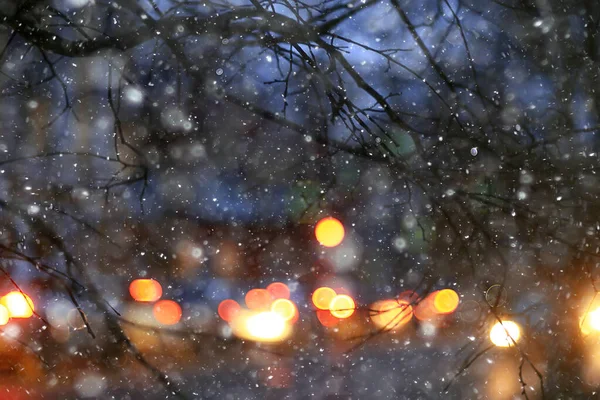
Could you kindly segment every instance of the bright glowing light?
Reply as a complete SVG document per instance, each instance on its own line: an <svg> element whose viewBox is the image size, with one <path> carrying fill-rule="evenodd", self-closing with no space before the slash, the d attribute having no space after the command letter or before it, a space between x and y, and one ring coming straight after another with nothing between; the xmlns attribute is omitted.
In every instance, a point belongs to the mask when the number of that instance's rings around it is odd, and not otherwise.
<svg viewBox="0 0 600 400"><path fill-rule="evenodd" d="M277 342L283 340L290 334L291 330L289 324L277 313L270 311L258 312L246 311L239 314L232 323L231 326L235 335L241 338L261 342Z"/></svg>
<svg viewBox="0 0 600 400"><path fill-rule="evenodd" d="M371 320L376 327L383 330L396 330L407 324L412 318L413 312L412 307L407 301L400 301L392 299L393 300L385 300L379 301L373 304L370 312Z"/></svg>
<svg viewBox="0 0 600 400"><path fill-rule="evenodd" d="M247 307L252 310L266 310L270 307L272 300L271 294L267 290L263 289L252 289L245 295L245 302Z"/></svg>
<svg viewBox="0 0 600 400"><path fill-rule="evenodd" d="M336 291L328 287L320 287L314 291L312 297L312 301L316 308L323 310L328 310L332 300L337 295Z"/></svg>
<svg viewBox="0 0 600 400"><path fill-rule="evenodd" d="M503 321L502 323L498 322L494 325L490 332L490 339L495 346L502 347L509 347L514 345L514 342L518 341L520 337L520 329L518 325L514 322L510 321Z"/></svg>
<svg viewBox="0 0 600 400"><path fill-rule="evenodd" d="M132 281L129 287L129 291L133 299L140 302L153 302L158 300L162 295L162 288L159 282L155 280L151 279L137 279Z"/></svg>
<svg viewBox="0 0 600 400"><path fill-rule="evenodd" d="M287 299L277 299L272 303L271 307L271 311L281 316L283 320L287 322L293 320L297 313L297 309L293 302Z"/></svg>
<svg viewBox="0 0 600 400"><path fill-rule="evenodd" d="M581 319L580 323L580 327L583 334L587 335L595 331L597 332L600 331L600 306L584 315Z"/></svg>
<svg viewBox="0 0 600 400"><path fill-rule="evenodd" d="M0 326L6 325L8 322L10 318L10 314L8 309L3 305L0 305Z"/></svg>
<svg viewBox="0 0 600 400"><path fill-rule="evenodd" d="M447 314L451 313L455 311L459 304L459 296L454 290L450 289L444 289L435 293L434 298L433 304L435 309L437 313L443 314Z"/></svg>
<svg viewBox="0 0 600 400"><path fill-rule="evenodd" d="M218 307L218 314L222 319L226 321L231 322L241 310L241 306L235 301L231 299L226 299L221 302Z"/></svg>
<svg viewBox="0 0 600 400"><path fill-rule="evenodd" d="M277 299L289 299L290 297L290 291L287 285L283 283L279 282L274 282L267 286L266 290L271 294L272 298Z"/></svg>
<svg viewBox="0 0 600 400"><path fill-rule="evenodd" d="M600 308L597 309L589 313L587 318L590 320L590 325L594 330L599 331L600 331Z"/></svg>
<svg viewBox="0 0 600 400"><path fill-rule="evenodd" d="M30 297L25 294L18 291L12 291L0 299L0 303L7 309L11 318L28 318L32 316L34 311L34 305Z"/></svg>
<svg viewBox="0 0 600 400"><path fill-rule="evenodd" d="M326 247L334 247L338 245L343 241L345 234L344 226L337 218L328 217L320 220L317 224L315 228L315 235L318 242L322 245Z"/></svg>
<svg viewBox="0 0 600 400"><path fill-rule="evenodd" d="M347 295L342 294L340 295L336 295L331 301L329 308L330 311L333 316L341 319L345 319L350 317L354 313L355 309L355 302L351 297Z"/></svg>
<svg viewBox="0 0 600 400"><path fill-rule="evenodd" d="M166 325L172 325L176 324L180 321L182 314L182 310L178 303L174 301L170 300L161 300L154 304L153 311L154 316L159 323Z"/></svg>

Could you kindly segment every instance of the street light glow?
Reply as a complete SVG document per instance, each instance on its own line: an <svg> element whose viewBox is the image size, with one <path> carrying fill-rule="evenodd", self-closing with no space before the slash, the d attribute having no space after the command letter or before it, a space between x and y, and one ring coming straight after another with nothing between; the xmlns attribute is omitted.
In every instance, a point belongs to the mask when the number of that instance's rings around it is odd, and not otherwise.
<svg viewBox="0 0 600 400"><path fill-rule="evenodd" d="M514 345L518 341L520 337L520 329L519 325L514 322L510 321L503 321L501 322L497 322L492 328L490 332L490 339L495 346L502 347L510 347Z"/></svg>

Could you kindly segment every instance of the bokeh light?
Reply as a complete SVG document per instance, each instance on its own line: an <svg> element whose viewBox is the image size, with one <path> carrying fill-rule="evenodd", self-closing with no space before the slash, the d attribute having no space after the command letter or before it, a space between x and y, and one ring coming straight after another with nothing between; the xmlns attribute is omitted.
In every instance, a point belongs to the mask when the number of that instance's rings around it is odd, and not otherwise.
<svg viewBox="0 0 600 400"><path fill-rule="evenodd" d="M457 308L459 304L459 296L454 290L450 289L444 289L439 291L434 294L434 299L433 304L435 309L437 313L444 314L448 314L454 312Z"/></svg>
<svg viewBox="0 0 600 400"><path fill-rule="evenodd" d="M330 302L329 309L332 315L337 318L344 319L348 318L353 315L356 306L354 300L349 296L344 294L340 294L335 296Z"/></svg>
<svg viewBox="0 0 600 400"><path fill-rule="evenodd" d="M162 288L159 282L153 279L136 279L131 282L129 286L129 290L130 294L134 300L141 302L153 302L159 300L162 295Z"/></svg>
<svg viewBox="0 0 600 400"><path fill-rule="evenodd" d="M231 299L226 299L221 302L218 307L218 314L224 321L231 322L241 310L241 306L235 301Z"/></svg>
<svg viewBox="0 0 600 400"><path fill-rule="evenodd" d="M28 318L32 316L35 309L31 298L27 295L19 291L12 291L0 299L0 303L7 309L11 318Z"/></svg>
<svg viewBox="0 0 600 400"><path fill-rule="evenodd" d="M331 288L327 287L318 287L314 292L312 296L312 301L315 307L321 310L328 310L332 300L337 295L336 291Z"/></svg>
<svg viewBox="0 0 600 400"><path fill-rule="evenodd" d="M382 300L375 303L371 306L370 314L371 320L376 327L382 330L396 330L407 324L412 318L413 312L412 307L407 301L400 301L393 299L388 300Z"/></svg>
<svg viewBox="0 0 600 400"><path fill-rule="evenodd" d="M154 304L153 311L154 316L158 322L164 325L172 325L177 324L180 320L182 316L182 310L180 306L177 302L170 300L161 300Z"/></svg>
<svg viewBox="0 0 600 400"><path fill-rule="evenodd" d="M493 326L490 332L490 339L495 346L502 347L509 347L514 345L514 342L518 341L520 337L520 327L515 322L511 321L502 321L502 323L498 322Z"/></svg>
<svg viewBox="0 0 600 400"><path fill-rule="evenodd" d="M8 309L3 305L0 305L0 326L4 326L5 325L9 322L10 318L10 314Z"/></svg>
<svg viewBox="0 0 600 400"><path fill-rule="evenodd" d="M439 315L436 310L434 304L434 297L436 292L430 294L425 298L420 301L414 306L413 311L414 315L418 320L423 321L428 321L430 322L436 319Z"/></svg>
<svg viewBox="0 0 600 400"><path fill-rule="evenodd" d="M319 321L323 326L328 327L332 327L336 325L340 322L340 319L333 316L329 310L317 310L316 314Z"/></svg>
<svg viewBox="0 0 600 400"><path fill-rule="evenodd" d="M293 320L297 313L297 309L293 302L287 299L277 299L272 303L271 307L271 311L281 316L283 320L287 322Z"/></svg>
<svg viewBox="0 0 600 400"><path fill-rule="evenodd" d="M273 299L289 299L290 297L290 291L287 285L281 282L273 282L267 286L266 290L269 292Z"/></svg>
<svg viewBox="0 0 600 400"><path fill-rule="evenodd" d="M290 334L291 330L289 324L277 313L270 311L257 312L255 311L244 311L235 318L231 326L235 335L244 339L260 342L277 342L283 340Z"/></svg>
<svg viewBox="0 0 600 400"><path fill-rule="evenodd" d="M257 288L249 290L245 297L245 302L247 307L252 310L267 310L270 306L273 299L270 293L265 289L261 289Z"/></svg>
<svg viewBox="0 0 600 400"><path fill-rule="evenodd" d="M317 224L315 228L315 235L318 242L322 245L326 247L334 247L338 245L343 241L345 234L344 225L337 219L332 217L328 217L320 220Z"/></svg>

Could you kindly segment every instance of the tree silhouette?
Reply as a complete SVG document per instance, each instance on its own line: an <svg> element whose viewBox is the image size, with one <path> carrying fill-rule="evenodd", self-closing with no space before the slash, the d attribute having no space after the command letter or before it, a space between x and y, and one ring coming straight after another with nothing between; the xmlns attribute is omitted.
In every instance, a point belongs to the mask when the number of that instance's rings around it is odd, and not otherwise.
<svg viewBox="0 0 600 400"><path fill-rule="evenodd" d="M597 40L600 8L596 1L497 1L431 0L420 2L257 0L236 2L165 0L0 1L3 49L0 55L2 147L0 193L3 288L34 294L36 309L25 339L5 330L16 346L42 359L39 375L59 377L60 387L72 381L81 365L92 365L102 374L137 371L140 365L164 386L149 384L146 395L209 398L261 396L244 374L232 377L246 392L215 388L189 372L201 364L205 375L228 376L224 369L250 363L260 365L277 385L299 391L299 397L337 395L368 396L352 385L373 379L354 368L365 359L384 365L381 398L452 397L506 398L514 393L525 398L592 396L599 381L595 335L581 329L597 300L599 207L596 171L600 108ZM307 300L316 287L333 279L346 284L358 300L356 319L331 331L320 326L311 307L300 307L300 321L291 340L269 347L234 338L214 314L220 299L279 279L297 285L296 295ZM440 325L414 321L400 332L388 332L393 326L364 329L373 312L369 303L410 290L420 294L409 301L414 309L440 287L453 287L461 296L459 309ZM128 303L127 284L140 276L161 280L167 296L183 304L184 322L173 328L144 323ZM348 234L341 248L323 249L313 238L314 223L328 215L342 220ZM489 343L490 326L510 318L520 322L524 336L506 350ZM68 328L58 325L48 307L67 299L73 306ZM406 381L385 375L396 368L400 359ZM68 348L75 340L82 349L78 360Z"/></svg>

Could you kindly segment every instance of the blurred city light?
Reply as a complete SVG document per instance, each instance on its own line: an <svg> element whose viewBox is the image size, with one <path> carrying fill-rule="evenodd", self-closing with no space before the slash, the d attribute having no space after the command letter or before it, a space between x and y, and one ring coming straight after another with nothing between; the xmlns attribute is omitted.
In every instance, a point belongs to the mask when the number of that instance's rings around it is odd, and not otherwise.
<svg viewBox="0 0 600 400"><path fill-rule="evenodd" d="M317 309L324 310L328 310L333 299L337 295L336 291L328 287L320 287L315 290L312 296L312 301L314 305Z"/></svg>
<svg viewBox="0 0 600 400"><path fill-rule="evenodd" d="M170 300L161 300L154 304L153 308L153 312L155 319L159 322L164 325L172 325L176 324L180 321L182 314L182 310L180 306L177 302Z"/></svg>
<svg viewBox="0 0 600 400"><path fill-rule="evenodd" d="M19 291L12 291L0 299L0 304L4 306L8 311L11 318L28 318L32 316L35 309L31 298L27 295Z"/></svg>
<svg viewBox="0 0 600 400"><path fill-rule="evenodd" d="M221 302L218 307L218 314L224 321L231 322L241 310L241 306L235 301L231 299L226 299Z"/></svg>
<svg viewBox="0 0 600 400"><path fill-rule="evenodd" d="M345 319L350 317L354 313L355 309L355 303L353 299L349 296L344 294L340 294L335 296L331 301L329 307L330 312L333 316L341 319Z"/></svg>
<svg viewBox="0 0 600 400"><path fill-rule="evenodd" d="M279 314L271 311L255 312L257 311L243 311L235 318L231 325L234 334L240 338L259 342L277 342L286 338L291 332L291 328Z"/></svg>
<svg viewBox="0 0 600 400"><path fill-rule="evenodd" d="M340 319L332 315L330 311L328 310L317 310L316 314L319 321L323 326L328 327L332 327L339 323Z"/></svg>
<svg viewBox="0 0 600 400"><path fill-rule="evenodd" d="M260 289L252 289L248 291L245 297L245 302L247 307L252 310L267 310L270 306L273 299L270 293L265 289Z"/></svg>
<svg viewBox="0 0 600 400"><path fill-rule="evenodd" d="M281 282L273 282L267 286L266 290L269 292L273 299L289 299L290 297L290 291L287 285Z"/></svg>
<svg viewBox="0 0 600 400"><path fill-rule="evenodd" d="M459 296L454 290L450 289L444 289L435 293L433 299L434 297L433 305L437 313L444 314L448 314L454 312L457 308L459 304Z"/></svg>
<svg viewBox="0 0 600 400"><path fill-rule="evenodd" d="M5 325L9 322L10 318L10 314L8 309L3 305L0 305L0 326L4 326Z"/></svg>
<svg viewBox="0 0 600 400"><path fill-rule="evenodd" d="M277 314L282 317L284 321L288 322L293 320L297 313L297 309L293 302L287 299L277 299L272 303L271 307L271 311Z"/></svg>
<svg viewBox="0 0 600 400"><path fill-rule="evenodd" d="M371 320L376 327L383 330L396 330L404 326L412 319L413 313L412 307L408 302L392 299L388 300L382 300L375 303L371 306L370 314Z"/></svg>
<svg viewBox="0 0 600 400"><path fill-rule="evenodd" d="M490 332L490 339L495 346L502 347L508 347L512 346L519 340L520 336L520 329L519 325L512 321L504 321L500 322L497 322L492 328Z"/></svg>
<svg viewBox="0 0 600 400"><path fill-rule="evenodd" d="M131 282L129 287L129 291L133 299L140 302L154 302L160 299L162 295L162 288L159 282L155 280L151 279L136 279Z"/></svg>
<svg viewBox="0 0 600 400"><path fill-rule="evenodd" d="M326 247L334 247L338 245L343 241L345 234L344 225L337 219L332 217L328 217L320 220L317 224L315 228L315 235L318 242L322 245Z"/></svg>

